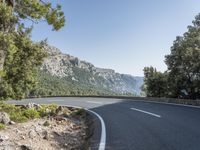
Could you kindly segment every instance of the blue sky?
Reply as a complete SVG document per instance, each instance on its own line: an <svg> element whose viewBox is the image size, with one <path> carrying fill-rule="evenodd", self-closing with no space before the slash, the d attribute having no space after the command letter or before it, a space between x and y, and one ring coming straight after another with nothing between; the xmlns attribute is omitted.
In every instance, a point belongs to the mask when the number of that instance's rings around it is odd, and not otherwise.
<svg viewBox="0 0 200 150"><path fill-rule="evenodd" d="M187 26L191 23L194 18L200 11L200 1L190 0L57 0L57 2L61 4L65 13L66 19L66 26L58 32L53 32L45 22L35 25L33 32L32 38L34 41L38 41L47 38L49 43L61 49L65 53L70 54L92 63L98 67L111 68L120 73L133 74L131 75L143 76L143 68L146 66L153 66L162 71L166 70L166 66L164 62L164 56L170 53L170 48L172 45L173 41L177 35L182 35L187 30Z"/></svg>

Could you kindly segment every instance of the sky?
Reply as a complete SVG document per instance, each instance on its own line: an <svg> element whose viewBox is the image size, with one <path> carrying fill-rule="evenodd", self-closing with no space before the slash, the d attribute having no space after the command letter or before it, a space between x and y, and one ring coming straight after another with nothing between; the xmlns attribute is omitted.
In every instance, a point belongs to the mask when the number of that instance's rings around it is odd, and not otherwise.
<svg viewBox="0 0 200 150"><path fill-rule="evenodd" d="M194 0L57 0L56 2L62 5L62 8L65 14L66 20L66 26L57 32L52 31L52 27L47 25L47 23L42 22L34 26L32 37L33 41L39 41L47 38L49 44L61 49L62 52L75 56L83 60L90 62L98 67L114 69L116 72L138 76L143 76L143 68L146 66L151 66L155 67L160 71L164 72L167 68L164 62L165 56L170 53L170 48L177 35L181 35L187 31L187 26L190 25L195 16L200 12L200 1Z"/></svg>

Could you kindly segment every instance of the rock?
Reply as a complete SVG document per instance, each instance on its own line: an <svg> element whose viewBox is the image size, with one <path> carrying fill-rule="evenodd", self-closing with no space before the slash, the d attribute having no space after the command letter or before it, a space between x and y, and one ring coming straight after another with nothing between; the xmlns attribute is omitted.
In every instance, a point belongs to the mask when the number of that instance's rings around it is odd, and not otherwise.
<svg viewBox="0 0 200 150"><path fill-rule="evenodd" d="M69 108L61 106L60 106L55 110L57 111L55 111L58 116L61 115L65 115L65 116L70 114L71 112Z"/></svg>
<svg viewBox="0 0 200 150"><path fill-rule="evenodd" d="M57 116L53 118L57 121L67 121L67 119L65 117L61 116Z"/></svg>
<svg viewBox="0 0 200 150"><path fill-rule="evenodd" d="M22 134L22 131L18 130L20 129L15 129L15 132L18 134Z"/></svg>
<svg viewBox="0 0 200 150"><path fill-rule="evenodd" d="M45 111L48 115L51 111L48 107Z"/></svg>
<svg viewBox="0 0 200 150"><path fill-rule="evenodd" d="M32 150L31 146L27 145L21 145L20 148L21 146L21 150Z"/></svg>
<svg viewBox="0 0 200 150"><path fill-rule="evenodd" d="M24 106L28 109L35 109L37 110L42 107L38 104L34 103L27 103L29 104Z"/></svg>
<svg viewBox="0 0 200 150"><path fill-rule="evenodd" d="M36 137L37 133L33 130L32 130L28 133L29 137L29 138L33 138Z"/></svg>
<svg viewBox="0 0 200 150"><path fill-rule="evenodd" d="M4 112L0 112L0 123L6 124L6 125L10 122L10 118L8 114Z"/></svg>
<svg viewBox="0 0 200 150"><path fill-rule="evenodd" d="M48 120L44 122L43 126L50 126L50 122Z"/></svg>
<svg viewBox="0 0 200 150"><path fill-rule="evenodd" d="M7 135L0 135L0 142L1 142L5 141L9 139L9 136Z"/></svg>
<svg viewBox="0 0 200 150"><path fill-rule="evenodd" d="M41 122L38 123L39 127L40 126L44 124Z"/></svg>
<svg viewBox="0 0 200 150"><path fill-rule="evenodd" d="M23 136L20 138L24 140L25 138L25 136Z"/></svg>
<svg viewBox="0 0 200 150"><path fill-rule="evenodd" d="M10 121L9 123L10 125L14 125L17 124L13 121Z"/></svg>
<svg viewBox="0 0 200 150"><path fill-rule="evenodd" d="M37 127L36 125L35 130L38 135L42 132L42 128L38 126Z"/></svg>
<svg viewBox="0 0 200 150"><path fill-rule="evenodd" d="M43 131L43 135L44 135L43 139L49 140L50 136L48 132L47 131Z"/></svg>
<svg viewBox="0 0 200 150"><path fill-rule="evenodd" d="M63 108L64 107L60 106L56 109L56 114L58 115L62 115L63 113Z"/></svg>
<svg viewBox="0 0 200 150"><path fill-rule="evenodd" d="M53 133L58 136L62 136L63 135L55 131Z"/></svg>

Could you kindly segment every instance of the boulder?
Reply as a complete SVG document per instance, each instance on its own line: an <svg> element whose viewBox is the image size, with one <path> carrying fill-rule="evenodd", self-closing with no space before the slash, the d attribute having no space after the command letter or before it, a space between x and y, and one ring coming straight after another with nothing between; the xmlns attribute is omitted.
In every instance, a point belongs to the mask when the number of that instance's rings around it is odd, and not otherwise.
<svg viewBox="0 0 200 150"><path fill-rule="evenodd" d="M20 148L21 146L21 150L32 150L33 148L29 145L21 145Z"/></svg>
<svg viewBox="0 0 200 150"><path fill-rule="evenodd" d="M9 136L5 135L0 135L0 142L1 142L5 141L9 139Z"/></svg>
<svg viewBox="0 0 200 150"><path fill-rule="evenodd" d="M9 124L10 120L10 118L8 114L4 112L0 112L0 123L7 124L5 125Z"/></svg>
<svg viewBox="0 0 200 150"><path fill-rule="evenodd" d="M71 113L70 112L69 108L61 106L60 106L55 110L57 111L55 111L57 115L65 115L63 114L67 115Z"/></svg>
<svg viewBox="0 0 200 150"><path fill-rule="evenodd" d="M37 134L35 130L31 130L31 132L30 130L28 134L30 139L31 137L32 139L37 136Z"/></svg>
<svg viewBox="0 0 200 150"><path fill-rule="evenodd" d="M45 130L44 132L43 130L43 139L49 140L50 138L50 137L49 133Z"/></svg>
<svg viewBox="0 0 200 150"><path fill-rule="evenodd" d="M17 124L13 121L10 121L9 123L10 125L14 125Z"/></svg>
<svg viewBox="0 0 200 150"><path fill-rule="evenodd" d="M29 104L24 106L28 109L35 109L37 110L42 107L38 104L34 103L27 103Z"/></svg>

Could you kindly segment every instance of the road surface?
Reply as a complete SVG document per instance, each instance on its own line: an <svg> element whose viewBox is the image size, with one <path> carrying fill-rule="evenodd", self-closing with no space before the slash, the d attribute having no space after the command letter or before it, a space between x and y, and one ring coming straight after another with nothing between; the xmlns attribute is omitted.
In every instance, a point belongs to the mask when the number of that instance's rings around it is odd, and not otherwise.
<svg viewBox="0 0 200 150"><path fill-rule="evenodd" d="M58 97L54 98L48 98L32 99L20 101L10 101L7 103L14 103L23 104L31 102L37 103L41 103L45 104L54 103L61 105L69 105L86 108L100 116L96 116L98 123L96 124L95 135L93 139L92 149L99 149L103 150L105 145L105 150L200 150L200 108L187 107L183 106L170 105L158 103L147 102L126 100L103 98L81 98ZM105 126L105 130L102 134L102 122ZM103 142L99 146L99 141Z"/></svg>

